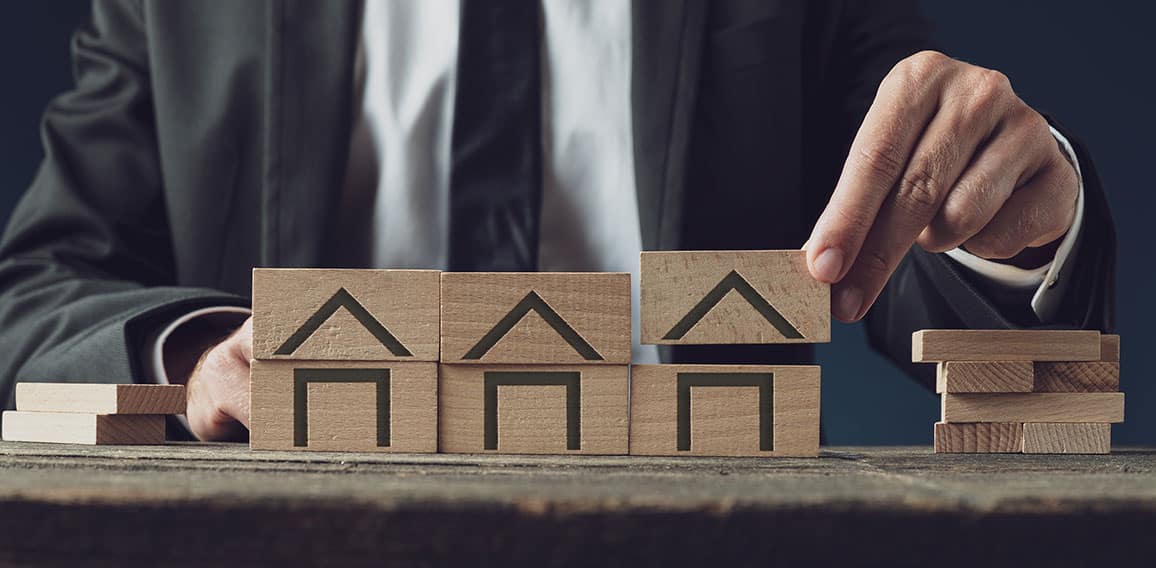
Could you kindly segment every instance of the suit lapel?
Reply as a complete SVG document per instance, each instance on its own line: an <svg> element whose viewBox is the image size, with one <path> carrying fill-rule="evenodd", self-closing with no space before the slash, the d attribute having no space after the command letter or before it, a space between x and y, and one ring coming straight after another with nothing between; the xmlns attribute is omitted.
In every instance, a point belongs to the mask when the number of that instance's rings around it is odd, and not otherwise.
<svg viewBox="0 0 1156 568"><path fill-rule="evenodd" d="M341 186L349 145L352 114L354 59L359 38L360 3L355 0L333 0L322 2L307 0L268 0L268 17L266 94L262 207L262 263L267 266L315 266L320 264L325 236Z"/></svg>
<svg viewBox="0 0 1156 568"><path fill-rule="evenodd" d="M643 247L648 250L677 249L681 227L686 157L698 83L707 5L707 0L634 0L632 16L633 37L632 96L636 180Z"/></svg>

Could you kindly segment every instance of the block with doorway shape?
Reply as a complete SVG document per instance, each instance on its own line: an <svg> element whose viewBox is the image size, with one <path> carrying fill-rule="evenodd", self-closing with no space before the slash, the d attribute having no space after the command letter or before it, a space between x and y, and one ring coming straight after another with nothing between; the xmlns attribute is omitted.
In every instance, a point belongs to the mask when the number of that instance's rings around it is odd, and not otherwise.
<svg viewBox="0 0 1156 568"><path fill-rule="evenodd" d="M818 366L717 365L634 365L631 374L631 402L630 451L632 455L704 455L794 457L817 457L819 449L820 370Z"/></svg>
<svg viewBox="0 0 1156 568"><path fill-rule="evenodd" d="M439 451L447 453L590 454L620 455L628 452L628 365L448 365L442 364L439 373Z"/></svg>
<svg viewBox="0 0 1156 568"><path fill-rule="evenodd" d="M291 450L429 453L437 449L437 363L427 362L257 360L251 363L250 447L255 450Z"/></svg>

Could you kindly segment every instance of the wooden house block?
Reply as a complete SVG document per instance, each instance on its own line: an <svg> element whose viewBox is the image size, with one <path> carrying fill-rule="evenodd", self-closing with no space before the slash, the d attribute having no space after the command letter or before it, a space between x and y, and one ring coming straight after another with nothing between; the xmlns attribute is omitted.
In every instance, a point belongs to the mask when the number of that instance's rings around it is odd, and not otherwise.
<svg viewBox="0 0 1156 568"><path fill-rule="evenodd" d="M632 455L733 455L791 457L816 457L819 449L820 368L816 366L706 365L637 365L632 368L631 395L630 450ZM757 416L751 419L752 408L756 408Z"/></svg>
<svg viewBox="0 0 1156 568"><path fill-rule="evenodd" d="M158 445L166 442L165 415L112 415L66 412L40 412L6 411L0 419L0 437L7 441L82 444L91 445Z"/></svg>
<svg viewBox="0 0 1156 568"><path fill-rule="evenodd" d="M440 304L438 270L270 269L258 268L253 270L253 358L258 359L400 361L438 361Z"/></svg>
<svg viewBox="0 0 1156 568"><path fill-rule="evenodd" d="M1023 433L1024 437L1023 452L1031 454L1108 454L1111 450L1111 425L1106 423L1025 423Z"/></svg>
<svg viewBox="0 0 1156 568"><path fill-rule="evenodd" d="M284 360L280 361L253 361L251 371L250 448L259 450L361 451L427 453L437 451L437 364L428 362L310 361Z"/></svg>
<svg viewBox="0 0 1156 568"><path fill-rule="evenodd" d="M1101 356L1100 360L1106 362L1120 362L1120 336L1112 334L1101 334Z"/></svg>
<svg viewBox="0 0 1156 568"><path fill-rule="evenodd" d="M1100 337L1098 331L1069 330L920 330L912 334L912 362L973 361L1100 361Z"/></svg>
<svg viewBox="0 0 1156 568"><path fill-rule="evenodd" d="M631 355L631 293L629 273L443 273L441 279L442 310L441 321L441 362L449 364L629 364Z"/></svg>
<svg viewBox="0 0 1156 568"><path fill-rule="evenodd" d="M117 384L46 383L17 383L16 388L16 405L18 411L51 412L69 412L91 414L155 414L159 415L184 414L186 410L186 393L184 385Z"/></svg>
<svg viewBox="0 0 1156 568"><path fill-rule="evenodd" d="M989 362L967 361L940 362L937 367L937 382L936 393L1002 393L1033 392L1033 363L1029 361L993 361Z"/></svg>
<svg viewBox="0 0 1156 568"><path fill-rule="evenodd" d="M1002 393L998 394L942 394L942 422L1096 422L1111 423L1122 422L1124 418L1124 395L1120 393Z"/></svg>
<svg viewBox="0 0 1156 568"><path fill-rule="evenodd" d="M1119 380L1120 370L1118 362L1039 362L1034 364L1034 392L1119 392Z"/></svg>
<svg viewBox="0 0 1156 568"><path fill-rule="evenodd" d="M439 392L439 450L448 453L626 454L628 447L628 367L624 365L554 365L532 366L506 365L440 365Z"/></svg>
<svg viewBox="0 0 1156 568"><path fill-rule="evenodd" d="M952 423L936 422L934 429L934 453L1017 453L1022 452L1024 428L1023 423Z"/></svg>
<svg viewBox="0 0 1156 568"><path fill-rule="evenodd" d="M768 250L764 251L690 251L641 253L641 341L645 344L727 344L820 343L830 341L830 285L813 280L808 270L804 250Z"/></svg>

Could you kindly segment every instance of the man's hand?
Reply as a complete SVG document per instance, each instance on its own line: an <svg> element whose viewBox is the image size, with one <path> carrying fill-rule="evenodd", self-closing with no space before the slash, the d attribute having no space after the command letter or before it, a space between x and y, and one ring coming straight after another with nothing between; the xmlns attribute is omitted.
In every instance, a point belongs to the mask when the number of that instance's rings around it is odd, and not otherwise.
<svg viewBox="0 0 1156 568"><path fill-rule="evenodd" d="M943 252L961 246L971 253L987 259L1012 259L1028 248L1049 245L1064 235L1073 223L1079 189L1077 173L1058 146L1045 119L1016 96L1004 74L957 61L937 52L918 52L895 66L881 83L875 99L854 140L832 199L819 219L807 244L809 269L816 279L833 284L833 315L843 321L856 321L866 313L913 242L932 252Z"/></svg>
<svg viewBox="0 0 1156 568"><path fill-rule="evenodd" d="M242 326L220 343L204 352L187 380L187 418L193 433L198 439L208 441L245 440L249 421L250 399L250 360L252 356L252 319L250 316Z"/></svg>

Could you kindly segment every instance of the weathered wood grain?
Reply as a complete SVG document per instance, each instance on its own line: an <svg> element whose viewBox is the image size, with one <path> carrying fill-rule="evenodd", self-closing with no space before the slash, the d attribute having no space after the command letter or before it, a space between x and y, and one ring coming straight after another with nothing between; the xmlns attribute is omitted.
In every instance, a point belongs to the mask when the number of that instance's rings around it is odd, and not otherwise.
<svg viewBox="0 0 1156 568"><path fill-rule="evenodd" d="M184 414L186 410L186 393L184 385L118 384L44 383L23 382L16 385L16 410L42 412L72 412L90 414Z"/></svg>
<svg viewBox="0 0 1156 568"><path fill-rule="evenodd" d="M942 422L1096 422L1117 423L1124 421L1124 395L1120 393L1031 393L951 394L942 394Z"/></svg>
<svg viewBox="0 0 1156 568"><path fill-rule="evenodd" d="M1029 361L950 361L937 364L937 393L998 393L1033 392L1033 363Z"/></svg>
<svg viewBox="0 0 1156 568"><path fill-rule="evenodd" d="M915 331L912 337L912 362L972 361L1100 361L1100 335L1098 331L1071 330L963 330L934 329Z"/></svg>
<svg viewBox="0 0 1156 568"><path fill-rule="evenodd" d="M1018 453L1022 451L1023 443L1023 424L1018 422L1010 423L951 423L937 422L934 427L934 453Z"/></svg>
<svg viewBox="0 0 1156 568"><path fill-rule="evenodd" d="M1024 427L1024 453L1035 454L1108 454L1111 450L1111 425L1106 423L1026 423Z"/></svg>
<svg viewBox="0 0 1156 568"><path fill-rule="evenodd" d="M437 361L439 356L440 287L438 271L424 270L332 269L280 269L256 268L253 272L253 355L255 359L413 361Z"/></svg>
<svg viewBox="0 0 1156 568"><path fill-rule="evenodd" d="M626 273L444 273L441 280L442 292L441 362L449 364L629 364L631 355L631 306L630 274Z"/></svg>
<svg viewBox="0 0 1156 568"><path fill-rule="evenodd" d="M7 441L61 443L93 445L149 445L164 444L166 436L165 415L110 415L67 412L39 412L5 411L0 419L2 426L2 438Z"/></svg>
<svg viewBox="0 0 1156 568"><path fill-rule="evenodd" d="M679 374L773 375L773 448L742 455L785 457L813 457L819 454L820 369L816 366L709 365L636 365L632 367L631 388L630 451L632 455L714 455L720 453L739 456L739 448L733 442L735 434L727 434L728 441L711 443L704 449L693 444L693 420L707 418L707 430L699 429L700 439L708 432L719 432L718 424L736 421L729 414L732 410L740 415L748 412L743 405L733 409L709 402L703 412L694 414L692 399L691 418L692 439L689 449L679 449ZM702 388L729 390L738 387L716 386Z"/></svg>
<svg viewBox="0 0 1156 568"><path fill-rule="evenodd" d="M686 251L641 253L641 342L648 344L721 344L820 343L830 341L830 286L817 281L808 272L804 250L765 250L761 251Z"/></svg>

